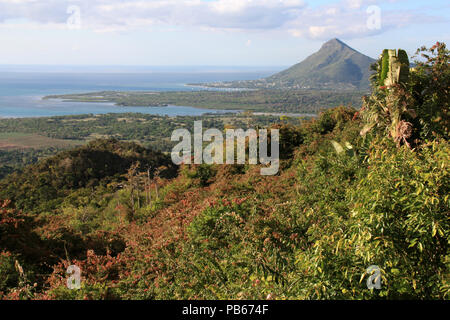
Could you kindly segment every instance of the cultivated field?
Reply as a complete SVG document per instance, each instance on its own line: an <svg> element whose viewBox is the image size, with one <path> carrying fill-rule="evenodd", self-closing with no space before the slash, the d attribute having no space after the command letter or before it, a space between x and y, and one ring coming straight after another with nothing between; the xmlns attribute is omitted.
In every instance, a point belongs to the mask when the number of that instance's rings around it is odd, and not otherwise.
<svg viewBox="0 0 450 320"><path fill-rule="evenodd" d="M85 143L80 140L68 140L56 139L43 136L37 134L19 133L0 133L0 150L23 149L40 149L48 147L56 147L61 148L81 145Z"/></svg>

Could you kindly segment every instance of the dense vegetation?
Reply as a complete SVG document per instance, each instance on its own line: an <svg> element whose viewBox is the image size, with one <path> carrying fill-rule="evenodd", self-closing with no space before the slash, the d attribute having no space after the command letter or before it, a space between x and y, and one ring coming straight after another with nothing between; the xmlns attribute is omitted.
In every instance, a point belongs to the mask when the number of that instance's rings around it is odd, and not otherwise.
<svg viewBox="0 0 450 320"><path fill-rule="evenodd" d="M171 151L175 143L170 141L171 134L175 129L186 128L192 131L194 120L201 120L205 129L229 127L244 128L259 126L264 127L281 120L279 116L257 115L248 112L237 115L205 115L201 117L180 116L174 117L129 113L125 114L83 115L41 118L5 119L0 119L0 178L4 177L10 173L20 169L29 164L34 164L39 160L55 154L59 151L70 149L74 145L81 145L98 138L114 138L123 141L138 142L148 148L166 153ZM283 123L298 123L299 119L283 117ZM6 148L2 146L2 141L5 141Z"/></svg>
<svg viewBox="0 0 450 320"><path fill-rule="evenodd" d="M75 141L92 140L98 138L115 138L127 141L138 141L144 145L165 153L171 150L170 136L173 130L181 128L193 129L193 121L202 120L204 128L220 128L226 125L241 128L246 128L250 126L267 126L280 120L280 116L255 115L251 113L244 113L237 115L210 115L194 117L190 116L179 116L175 117L130 113L124 114L82 115L42 118L28 118L4 119L0 120L0 133L14 133L40 134L51 138ZM298 118L283 117L285 122L298 123Z"/></svg>
<svg viewBox="0 0 450 320"><path fill-rule="evenodd" d="M157 168L164 165L173 174L175 170L169 158L158 152L151 151L135 144L120 142L112 139L108 140L97 140L77 149L62 152L53 157L47 158L34 165L26 167L23 171L14 173L10 175L0 183L0 197L12 200L19 208L36 211L46 209L51 210L58 206L74 189L89 187L93 189L101 184L105 185L114 181L119 181L132 164L139 163L144 168Z"/></svg>
<svg viewBox="0 0 450 320"><path fill-rule="evenodd" d="M323 109L351 104L356 107L360 107L362 95L367 91L349 91L339 92L328 90L275 90L270 90L219 91L203 90L199 91L165 92L97 92L93 93L52 96L46 97L69 100L89 102L112 102L122 106L165 106L169 105L188 106L210 109L241 110L260 112L308 113L317 113Z"/></svg>
<svg viewBox="0 0 450 320"><path fill-rule="evenodd" d="M389 86L379 86L381 71L373 79L374 86L371 95L365 98L363 110L341 107L325 111L316 119L303 121L301 125L279 124L281 140L281 170L278 176L261 176L258 166L241 165L237 166L195 165L180 167L177 177L173 178L166 157L133 144L110 140L100 140L27 167L24 172L11 175L0 183L0 197L13 200L0 204L0 297L11 299L320 299L448 299L450 294L449 271L449 181L448 90L450 82L449 53L444 44L438 43L430 49L422 48L423 60L408 77ZM78 291L66 288L67 267L75 264L82 269L82 287ZM381 270L382 286L380 290L366 288L367 268L376 264Z"/></svg>
<svg viewBox="0 0 450 320"><path fill-rule="evenodd" d="M52 147L47 148L37 149L13 150L0 150L0 179L5 177L9 174L13 172L18 171L25 166L36 163L40 159L53 155L62 150L63 149Z"/></svg>

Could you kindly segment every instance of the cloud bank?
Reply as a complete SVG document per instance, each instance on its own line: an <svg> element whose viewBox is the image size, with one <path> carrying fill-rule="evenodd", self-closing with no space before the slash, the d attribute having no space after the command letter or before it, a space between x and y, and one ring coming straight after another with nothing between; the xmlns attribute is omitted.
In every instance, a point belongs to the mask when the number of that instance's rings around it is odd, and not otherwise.
<svg viewBox="0 0 450 320"><path fill-rule="evenodd" d="M0 27L17 20L32 23L36 26L51 25L60 25L60 27L77 24L80 28L100 32L109 32L126 31L156 27L184 27L223 31L255 31L259 32L274 31L286 32L297 37L320 39L327 39L331 37L355 38L382 32L389 29L402 27L409 24L436 21L437 17L428 17L412 11L380 11L381 28L370 28L367 22L373 14L367 12L368 7L388 1L366 0L344 0L334 4L312 7L302 0L217 0L213 1L195 0L72 0L65 1L57 0L0 0Z"/></svg>

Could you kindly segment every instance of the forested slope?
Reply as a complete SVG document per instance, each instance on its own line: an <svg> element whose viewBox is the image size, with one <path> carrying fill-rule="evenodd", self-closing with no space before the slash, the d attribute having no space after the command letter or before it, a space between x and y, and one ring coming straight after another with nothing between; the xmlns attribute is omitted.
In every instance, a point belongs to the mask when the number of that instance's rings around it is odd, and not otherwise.
<svg viewBox="0 0 450 320"><path fill-rule="evenodd" d="M415 71L387 86L382 71L373 80L372 94L365 98L362 110L340 107L322 113L318 119L306 121L299 126L280 123L281 170L278 176L261 176L258 166L238 165L223 166L195 165L180 167L176 177L164 176L165 158L132 144L110 141L98 141L80 149L63 153L25 169L23 173L1 182L1 197L8 200L0 206L0 296L4 298L41 299L381 299L449 299L449 164L448 121L449 53L444 44L438 43L429 50L421 49L427 56L425 62L418 64ZM66 288L66 270L69 265L78 265L82 271L82 286L79 291ZM382 286L380 290L367 290L367 267L375 264L381 269ZM64 159L75 159L88 153L79 164L84 170L65 175ZM49 185L55 196L48 200L36 195ZM109 170L109 161L96 156L97 152L109 152L107 158L118 159ZM150 163L153 167L149 178L146 165ZM23 186L33 186L28 192Z"/></svg>

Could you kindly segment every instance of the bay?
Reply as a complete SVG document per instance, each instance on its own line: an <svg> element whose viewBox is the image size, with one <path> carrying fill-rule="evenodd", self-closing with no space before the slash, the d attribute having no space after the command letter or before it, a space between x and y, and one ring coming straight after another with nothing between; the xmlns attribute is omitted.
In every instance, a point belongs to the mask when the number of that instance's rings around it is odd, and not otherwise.
<svg viewBox="0 0 450 320"><path fill-rule="evenodd" d="M112 103L91 103L54 100L43 100L43 96L103 91L149 91L153 92L172 91L195 91L202 90L197 87L190 87L185 84L208 82L258 79L270 75L274 70L261 70L241 71L234 69L229 70L211 71L204 69L198 72L191 71L187 72L152 72L130 73L98 72L102 69L96 69L92 72L42 72L2 71L0 67L0 118L46 117L54 116L89 114L126 113L139 113L174 116L197 116L207 113L219 113L230 112L224 110L204 109L181 106L155 107L123 107L117 106Z"/></svg>

